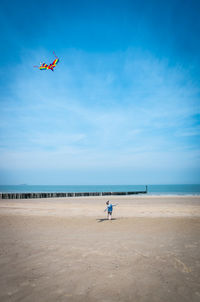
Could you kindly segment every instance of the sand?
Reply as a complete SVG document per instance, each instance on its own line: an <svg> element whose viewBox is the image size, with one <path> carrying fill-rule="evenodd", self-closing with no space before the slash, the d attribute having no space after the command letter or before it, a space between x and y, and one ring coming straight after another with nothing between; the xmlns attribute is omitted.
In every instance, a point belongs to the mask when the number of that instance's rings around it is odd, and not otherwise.
<svg viewBox="0 0 200 302"><path fill-rule="evenodd" d="M200 301L200 197L190 196L179 197L173 196L164 197L160 196L111 196L109 200L120 203L114 210L112 221L108 221L104 212L106 197L94 197L22 200L0 200L0 301L49 302L54 301L106 301L158 301L162 302L193 301Z"/></svg>

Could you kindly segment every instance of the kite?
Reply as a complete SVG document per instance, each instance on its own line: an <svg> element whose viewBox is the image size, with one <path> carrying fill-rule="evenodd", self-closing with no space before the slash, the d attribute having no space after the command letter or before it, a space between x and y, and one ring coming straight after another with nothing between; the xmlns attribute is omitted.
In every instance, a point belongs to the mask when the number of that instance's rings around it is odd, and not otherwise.
<svg viewBox="0 0 200 302"><path fill-rule="evenodd" d="M59 62L59 58L56 56L55 52L52 53L55 55L56 59L50 64L49 65L45 63L40 63L40 66L33 66L40 69L41 70L50 70L54 71L54 69L58 63Z"/></svg>

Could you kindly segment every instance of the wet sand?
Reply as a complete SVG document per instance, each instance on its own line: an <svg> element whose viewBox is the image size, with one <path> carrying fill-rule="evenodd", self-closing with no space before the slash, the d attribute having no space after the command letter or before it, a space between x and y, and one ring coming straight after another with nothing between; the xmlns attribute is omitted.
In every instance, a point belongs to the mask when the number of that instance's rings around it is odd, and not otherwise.
<svg viewBox="0 0 200 302"><path fill-rule="evenodd" d="M71 301L158 301L162 302L193 301L200 301L200 197L166 197L138 196L118 197L112 196L109 200L120 203L114 210L113 221L108 221L104 212L106 197L23 200L0 200L0 301L36 301L40 302Z"/></svg>

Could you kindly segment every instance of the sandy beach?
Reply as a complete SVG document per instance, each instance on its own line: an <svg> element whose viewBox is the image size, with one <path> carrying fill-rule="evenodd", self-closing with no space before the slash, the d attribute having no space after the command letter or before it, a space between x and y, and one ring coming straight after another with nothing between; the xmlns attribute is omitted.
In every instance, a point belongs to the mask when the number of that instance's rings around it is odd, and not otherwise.
<svg viewBox="0 0 200 302"><path fill-rule="evenodd" d="M200 301L200 196L111 196L108 200L119 205L113 211L113 217L111 221L106 220L105 203L108 197L61 198L20 200L0 200L0 301L48 302L63 301L132 301L167 301Z"/></svg>

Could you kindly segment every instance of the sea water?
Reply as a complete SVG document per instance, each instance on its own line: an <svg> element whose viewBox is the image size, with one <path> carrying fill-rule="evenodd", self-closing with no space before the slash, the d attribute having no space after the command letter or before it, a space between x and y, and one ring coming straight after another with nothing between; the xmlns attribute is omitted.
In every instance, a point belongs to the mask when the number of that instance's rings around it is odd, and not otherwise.
<svg viewBox="0 0 200 302"><path fill-rule="evenodd" d="M145 185L32 185L22 184L20 185L0 185L0 192L28 193L41 192L45 192L49 193L56 192L72 192L76 193L77 192L117 192L140 191L145 191L146 188ZM148 194L151 195L200 195L200 184L179 184L175 185L148 185Z"/></svg>

